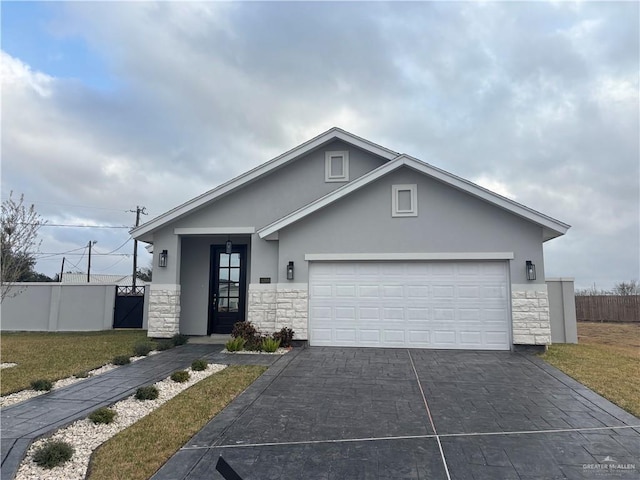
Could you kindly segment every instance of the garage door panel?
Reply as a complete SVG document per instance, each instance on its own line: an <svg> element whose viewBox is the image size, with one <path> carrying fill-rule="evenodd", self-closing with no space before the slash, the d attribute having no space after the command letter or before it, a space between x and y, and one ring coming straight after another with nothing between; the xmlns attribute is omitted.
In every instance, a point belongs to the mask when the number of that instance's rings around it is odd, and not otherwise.
<svg viewBox="0 0 640 480"><path fill-rule="evenodd" d="M357 332L356 328L345 328L337 327L334 329L335 335L335 340L339 342L355 342L357 336Z"/></svg>
<svg viewBox="0 0 640 480"><path fill-rule="evenodd" d="M369 320L373 321L374 320L380 320L381 316L381 309L377 307L366 307L362 306L358 309L359 311L359 318L364 321Z"/></svg>
<svg viewBox="0 0 640 480"><path fill-rule="evenodd" d="M313 262L310 267L310 317L309 321L310 341L312 345L338 345L427 348L509 349L510 343L509 313L507 299L507 262Z"/></svg>
<svg viewBox="0 0 640 480"><path fill-rule="evenodd" d="M378 285L358 285L358 298L380 298L380 289Z"/></svg>
<svg viewBox="0 0 640 480"><path fill-rule="evenodd" d="M434 285L432 288L432 295L434 299L444 299L442 298L450 299L454 298L455 294L455 288L451 285Z"/></svg>
<svg viewBox="0 0 640 480"><path fill-rule="evenodd" d="M454 274L456 266L452 263L446 262L437 262L429 264L429 274L433 276L450 276Z"/></svg>
<svg viewBox="0 0 640 480"><path fill-rule="evenodd" d="M456 332L451 330L435 330L433 333L433 341L434 345L437 345L452 348L456 345Z"/></svg>
<svg viewBox="0 0 640 480"><path fill-rule="evenodd" d="M388 262L386 263L382 263L380 269L380 274L387 276L397 276L404 277L405 273L405 265L401 263Z"/></svg>
<svg viewBox="0 0 640 480"><path fill-rule="evenodd" d="M363 328L359 330L359 338L361 342L379 344L381 337L381 333L379 329L367 329Z"/></svg>
<svg viewBox="0 0 640 480"><path fill-rule="evenodd" d="M323 342L329 342L326 344L331 344L332 340L332 328L313 328L311 331L311 337L319 344Z"/></svg>
<svg viewBox="0 0 640 480"><path fill-rule="evenodd" d="M474 331L468 330L462 330L459 335L459 339L461 344L465 346L472 346L476 348L482 345L482 332L478 330Z"/></svg>
<svg viewBox="0 0 640 480"><path fill-rule="evenodd" d="M331 285L316 284L310 287L310 295L316 298L324 297L328 298L332 298L332 294L333 290Z"/></svg>
<svg viewBox="0 0 640 480"><path fill-rule="evenodd" d="M354 285L335 285L335 296L338 297L355 297L356 295L356 286Z"/></svg>
<svg viewBox="0 0 640 480"><path fill-rule="evenodd" d="M399 285L383 285L382 290L382 295L384 299L393 298L397 298L401 299L404 298L404 291L403 286Z"/></svg>
<svg viewBox="0 0 640 480"><path fill-rule="evenodd" d="M508 336L505 332L501 331L496 331L494 332L488 331L484 333L485 343L488 346L494 346L498 347L505 344L508 340Z"/></svg>
<svg viewBox="0 0 640 480"><path fill-rule="evenodd" d="M335 317L337 321L343 320L347 320L352 321L356 319L356 307L335 307Z"/></svg>
<svg viewBox="0 0 640 480"><path fill-rule="evenodd" d="M457 273L462 276L476 276L480 273L481 269L481 265L477 263L462 263L457 265Z"/></svg>
<svg viewBox="0 0 640 480"><path fill-rule="evenodd" d="M425 347L429 345L430 339L430 330L408 330L408 342L410 346L415 347Z"/></svg>
<svg viewBox="0 0 640 480"><path fill-rule="evenodd" d="M483 262L478 264L481 266L481 271L483 275L496 277L500 279L504 277L505 266L504 263L498 262Z"/></svg>
<svg viewBox="0 0 640 480"><path fill-rule="evenodd" d="M387 345L395 344L402 346L405 344L405 331L398 329L383 329L383 342Z"/></svg>
<svg viewBox="0 0 640 480"><path fill-rule="evenodd" d="M462 299L466 298L476 300L481 298L481 287L477 285L472 285L468 286L458 286L457 292L458 298Z"/></svg>
<svg viewBox="0 0 640 480"><path fill-rule="evenodd" d="M430 319L429 308L414 308L408 307L406 310L406 320L409 322L424 322Z"/></svg>

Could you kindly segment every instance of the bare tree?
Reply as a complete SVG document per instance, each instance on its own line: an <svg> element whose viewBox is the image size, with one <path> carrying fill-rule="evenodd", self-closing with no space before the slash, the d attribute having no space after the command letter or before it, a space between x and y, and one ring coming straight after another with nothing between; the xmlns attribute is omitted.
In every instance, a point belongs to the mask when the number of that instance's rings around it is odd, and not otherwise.
<svg viewBox="0 0 640 480"><path fill-rule="evenodd" d="M580 289L575 289L575 296L592 296L609 295L613 294L611 292L603 289L599 289L594 282L594 284L588 288Z"/></svg>
<svg viewBox="0 0 640 480"><path fill-rule="evenodd" d="M640 285L637 280L632 280L628 282L623 281L618 283L614 285L612 294L616 295L625 296L636 295L640 295Z"/></svg>
<svg viewBox="0 0 640 480"><path fill-rule="evenodd" d="M19 201L14 200L12 191L9 198L2 202L1 215L1 229L0 233L1 239L0 250L1 256L0 299L4 300L6 296L16 296L19 292L13 283L19 281L32 270L36 262L33 252L39 248L40 244L37 240L38 229L47 222L36 212L33 204L28 207L24 206L24 195L21 195Z"/></svg>

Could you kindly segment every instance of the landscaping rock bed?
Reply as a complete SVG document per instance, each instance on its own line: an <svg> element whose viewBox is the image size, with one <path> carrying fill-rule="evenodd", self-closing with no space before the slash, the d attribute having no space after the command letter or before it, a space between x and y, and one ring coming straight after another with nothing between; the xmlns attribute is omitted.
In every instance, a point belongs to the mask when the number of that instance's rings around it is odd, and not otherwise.
<svg viewBox="0 0 640 480"><path fill-rule="evenodd" d="M50 438L64 441L72 445L75 452L72 458L62 466L47 470L40 467L33 462L33 453L49 439L42 439L35 442L31 445L16 475L16 480L57 480L61 479L70 480L83 480L86 475L90 458L93 451L116 434L130 426L184 390L207 377L224 369L227 365L209 364L205 371L193 371L189 369L190 378L187 382L181 383L175 382L168 378L155 384L159 391L159 397L154 400L138 401L133 395L109 407L116 412L115 420L109 424L94 424L88 419L82 419L54 433Z"/></svg>
<svg viewBox="0 0 640 480"><path fill-rule="evenodd" d="M48 393L47 391L37 391L29 389L26 389L21 391L0 397L0 408L7 407L22 402L40 395ZM68 386L86 379L72 376L54 382L52 391ZM88 372L88 377L91 377L105 373L118 367L112 364L107 364ZM131 363L146 357L140 356L136 357L131 357ZM153 351L148 354L153 355L159 353L158 351Z"/></svg>

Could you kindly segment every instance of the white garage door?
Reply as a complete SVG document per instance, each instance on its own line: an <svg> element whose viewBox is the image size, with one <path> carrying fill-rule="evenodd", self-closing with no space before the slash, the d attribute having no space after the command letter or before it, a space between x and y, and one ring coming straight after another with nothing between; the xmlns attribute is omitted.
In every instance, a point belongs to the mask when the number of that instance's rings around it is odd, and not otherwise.
<svg viewBox="0 0 640 480"><path fill-rule="evenodd" d="M464 262L414 262L311 262L309 273L309 339L312 346L356 346L461 349L505 350L510 348L509 313L507 299L507 262Z"/></svg>

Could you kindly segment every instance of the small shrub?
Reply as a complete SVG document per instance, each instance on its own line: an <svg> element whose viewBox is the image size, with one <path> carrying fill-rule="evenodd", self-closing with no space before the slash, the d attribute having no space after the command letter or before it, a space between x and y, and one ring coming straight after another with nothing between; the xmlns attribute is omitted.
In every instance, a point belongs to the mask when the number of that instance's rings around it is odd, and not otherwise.
<svg viewBox="0 0 640 480"><path fill-rule="evenodd" d="M234 352L239 351L243 349L246 343L245 339L241 337L234 337L225 344L226 349L230 352Z"/></svg>
<svg viewBox="0 0 640 480"><path fill-rule="evenodd" d="M131 363L130 357L125 355L120 355L113 358L112 363L114 365L119 365L117 366L125 365Z"/></svg>
<svg viewBox="0 0 640 480"><path fill-rule="evenodd" d="M135 397L138 400L153 400L158 398L159 394L157 387L153 386L146 386L142 387L139 387L136 392Z"/></svg>
<svg viewBox="0 0 640 480"><path fill-rule="evenodd" d="M103 407L96 410L90 414L88 418L95 424L108 424L112 423L116 415L115 411L105 407Z"/></svg>
<svg viewBox="0 0 640 480"><path fill-rule="evenodd" d="M172 342L174 346L178 346L183 345L188 343L188 341L189 337L185 335L181 334L175 334L172 338Z"/></svg>
<svg viewBox="0 0 640 480"><path fill-rule="evenodd" d="M76 373L74 376L77 378L88 378L89 376L89 372L87 371L83 371Z"/></svg>
<svg viewBox="0 0 640 480"><path fill-rule="evenodd" d="M206 360L202 359L198 359L198 360L193 361L191 365L191 369L194 371L202 371L206 370L208 366L208 362Z"/></svg>
<svg viewBox="0 0 640 480"><path fill-rule="evenodd" d="M175 382L179 383L183 383L189 380L190 376L190 375L187 371L181 370L179 371L173 372L170 378Z"/></svg>
<svg viewBox="0 0 640 480"><path fill-rule="evenodd" d="M242 338L247 342L251 341L254 337L259 336L259 333L255 327L250 322L246 321L241 321L234 324L231 335L235 338Z"/></svg>
<svg viewBox="0 0 640 480"><path fill-rule="evenodd" d="M39 379L31 382L31 388L36 391L49 391L53 388L53 384L51 381L44 379Z"/></svg>
<svg viewBox="0 0 640 480"><path fill-rule="evenodd" d="M270 353L274 352L279 348L280 344L280 340L277 340L273 338L267 337L263 339L262 343L262 347L263 351Z"/></svg>
<svg viewBox="0 0 640 480"><path fill-rule="evenodd" d="M245 350L254 351L258 351L262 350L262 346L264 338L258 334L246 341L245 348Z"/></svg>
<svg viewBox="0 0 640 480"><path fill-rule="evenodd" d="M283 327L279 332L275 332L272 336L275 340L279 340L281 346L286 348L290 347L294 336L294 332L291 328Z"/></svg>
<svg viewBox="0 0 640 480"><path fill-rule="evenodd" d="M163 339L158 342L156 347L158 351L163 351L168 350L174 347L175 346L172 340L170 339Z"/></svg>
<svg viewBox="0 0 640 480"><path fill-rule="evenodd" d="M46 469L50 469L63 464L73 457L74 450L72 446L64 441L50 440L44 445L36 450L33 457L34 462L38 465Z"/></svg>
<svg viewBox="0 0 640 480"><path fill-rule="evenodd" d="M134 345L134 355L137 356L147 356L153 349L154 351L155 346L152 342L146 341L141 341L143 342L139 342Z"/></svg>

